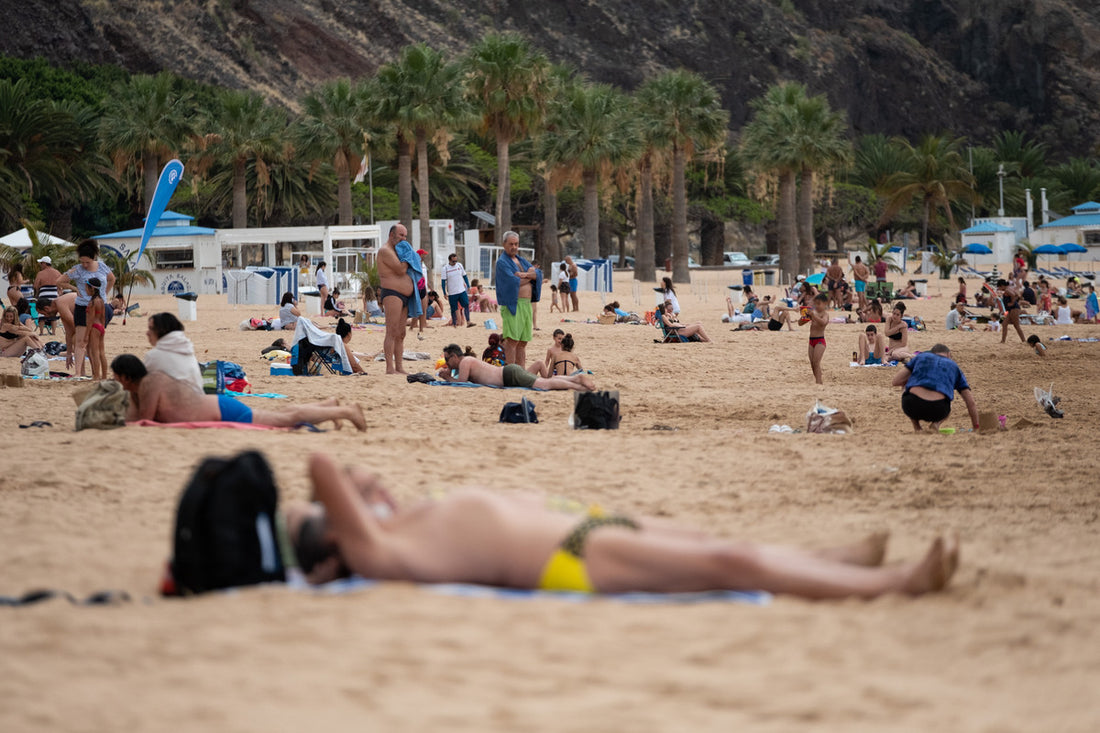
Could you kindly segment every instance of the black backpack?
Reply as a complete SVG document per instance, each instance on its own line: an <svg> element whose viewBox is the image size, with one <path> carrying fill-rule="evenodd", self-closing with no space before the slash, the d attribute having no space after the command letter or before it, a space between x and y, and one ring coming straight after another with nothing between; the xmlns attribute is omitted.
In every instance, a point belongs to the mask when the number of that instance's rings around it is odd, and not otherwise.
<svg viewBox="0 0 1100 733"><path fill-rule="evenodd" d="M170 570L174 586L163 589L166 595L189 595L219 589L285 580L285 571L280 552L276 526L277 491L271 469L262 455L254 451L245 451L232 458L207 458L201 464L182 493L177 511Z"/></svg>
<svg viewBox="0 0 1100 733"><path fill-rule="evenodd" d="M499 418L499 422L504 423L538 423L538 418L536 413L534 404L526 398L522 398L520 403L512 402L506 403L503 407Z"/></svg>
<svg viewBox="0 0 1100 733"><path fill-rule="evenodd" d="M574 414L574 429L618 429L620 421L620 414L619 395L617 391L596 391L592 392L577 392L575 397Z"/></svg>

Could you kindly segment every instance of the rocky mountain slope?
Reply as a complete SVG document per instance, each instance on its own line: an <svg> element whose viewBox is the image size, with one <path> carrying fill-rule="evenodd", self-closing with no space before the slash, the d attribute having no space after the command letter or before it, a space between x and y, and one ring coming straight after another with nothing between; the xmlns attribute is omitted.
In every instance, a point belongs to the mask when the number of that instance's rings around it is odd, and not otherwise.
<svg viewBox="0 0 1100 733"><path fill-rule="evenodd" d="M207 82L256 89L292 107L299 96L329 77L371 73L406 43L423 41L459 54L488 29L514 29L524 34L556 60L573 64L594 79L632 88L653 71L680 66L700 71L721 89L735 130L750 116L749 102L777 80L794 79L806 83L812 92L826 92L834 106L846 110L855 131L908 135L948 131L982 141L1000 129L1027 129L1067 155L1092 153L1100 139L1100 7L1094 0L623 0L570 0L537 3L523 0L63 0L30 3L0 0L7 17L17 19L0 38L0 52L23 57L42 55L54 61L112 62L135 72L171 71Z"/></svg>

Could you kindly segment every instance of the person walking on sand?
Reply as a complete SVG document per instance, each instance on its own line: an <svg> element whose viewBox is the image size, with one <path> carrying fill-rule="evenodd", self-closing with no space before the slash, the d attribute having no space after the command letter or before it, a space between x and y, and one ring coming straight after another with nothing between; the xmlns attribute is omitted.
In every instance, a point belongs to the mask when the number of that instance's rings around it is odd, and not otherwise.
<svg viewBox="0 0 1100 733"><path fill-rule="evenodd" d="M279 427L294 427L302 423L315 424L333 420L338 430L341 420L348 420L360 431L366 431L365 419L360 405L341 405L334 401L292 406L278 410L253 409L228 394L208 395L196 392L189 383L173 378L162 372L148 373L140 358L131 354L122 354L112 361L110 367L115 379L130 393L132 399L126 417L128 421L140 419L166 423L183 422L237 422Z"/></svg>
<svg viewBox="0 0 1100 733"><path fill-rule="evenodd" d="M470 310L468 294L469 280L462 264L458 262L457 253L452 252L448 256L448 263L443 268L441 274L445 293L448 299L451 315L451 325L455 327L470 326L474 325L470 320Z"/></svg>
<svg viewBox="0 0 1100 733"><path fill-rule="evenodd" d="M825 330L829 323L829 314L828 310L829 296L823 293L818 293L814 298L813 307L809 314L810 326L808 354L814 378L817 384L823 384L823 380L821 363L826 349Z"/></svg>
<svg viewBox="0 0 1100 733"><path fill-rule="evenodd" d="M758 590L812 599L871 598L894 592L914 596L944 590L957 569L960 555L957 538L936 538L920 560L883 566L887 536L879 533L849 545L814 551L737 541L725 541L654 518L607 514L594 507L585 513L573 514L548 507L545 499L479 490L459 491L403 509L378 482L357 469L343 469L327 455L315 454L308 460L313 503L297 502L286 505L286 529L295 555L309 583L320 584L348 574L379 580L432 583L472 583L511 588L582 593L666 593L723 590Z"/></svg>
<svg viewBox="0 0 1100 733"><path fill-rule="evenodd" d="M1022 343L1026 343L1026 339L1020 324L1020 315L1022 308L1020 292L1003 279L997 282L997 291L1001 299L1001 303L1004 315L1001 343L1006 343L1009 324L1015 329Z"/></svg>

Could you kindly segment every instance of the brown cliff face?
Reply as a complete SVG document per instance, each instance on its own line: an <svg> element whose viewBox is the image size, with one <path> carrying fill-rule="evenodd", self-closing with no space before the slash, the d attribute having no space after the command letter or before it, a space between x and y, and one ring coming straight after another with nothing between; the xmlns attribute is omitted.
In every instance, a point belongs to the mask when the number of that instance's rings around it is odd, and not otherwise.
<svg viewBox="0 0 1100 733"><path fill-rule="evenodd" d="M558 61L571 63L594 79L632 88L650 73L681 66L699 71L721 89L735 130L749 117L748 103L778 79L804 81L812 92L826 92L835 107L846 110L855 131L907 135L947 131L981 140L1000 129L1028 129L1063 153L1084 154L1094 149L1100 115L1100 7L1090 0L771 0L664 2L657 0L603 0L593 3L510 0L298 0L197 0L153 3L140 0L57 0L48 6L0 0L0 7L21 20L0 39L0 51L23 57L42 55L55 61L113 62L135 72L169 71L219 85L256 89L290 106L319 82L337 76L370 74L408 42L422 41L458 54L488 29L517 29Z"/></svg>

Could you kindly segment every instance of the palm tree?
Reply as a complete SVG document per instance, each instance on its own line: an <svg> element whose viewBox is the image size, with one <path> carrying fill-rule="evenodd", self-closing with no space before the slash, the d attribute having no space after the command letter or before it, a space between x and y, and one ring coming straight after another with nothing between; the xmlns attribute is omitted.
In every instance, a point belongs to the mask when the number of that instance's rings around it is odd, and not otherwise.
<svg viewBox="0 0 1100 733"><path fill-rule="evenodd" d="M798 127L796 135L791 142L801 162L801 177L797 206L797 216L799 247L799 270L808 271L813 265L813 257L815 248L813 199L814 177L816 171L828 171L848 162L851 155L851 147L846 137L846 119L842 113L832 111L824 95L806 97L804 87L801 96L796 103Z"/></svg>
<svg viewBox="0 0 1100 733"><path fill-rule="evenodd" d="M32 246L24 249L18 249L4 245L0 246L0 270L7 272L16 264L21 265L24 276L33 282L39 268L38 260L44 256L49 256L54 267L63 272L68 270L77 263L75 248L66 244L52 244L39 235L43 232L41 223L24 220L20 222L27 231Z"/></svg>
<svg viewBox="0 0 1100 733"><path fill-rule="evenodd" d="M115 277L115 291L126 294L128 289L135 284L142 284L156 287L155 278L149 270L141 269L134 269L135 260L138 253L137 249L124 257L111 250L105 248L100 251L104 262L111 270ZM155 255L147 248L142 258L148 261L150 267L155 268Z"/></svg>
<svg viewBox="0 0 1100 733"><path fill-rule="evenodd" d="M687 161L697 147L711 146L723 140L727 132L729 114L721 106L719 95L713 86L696 73L683 70L668 71L644 83L638 93L640 103L647 112L642 120L653 146L670 150L672 158L672 183L673 205L672 239L673 281L689 283L686 184L685 178Z"/></svg>
<svg viewBox="0 0 1100 733"><path fill-rule="evenodd" d="M421 43L404 47L397 61L380 68L376 77L377 91L377 116L396 126L399 137L414 143L417 155L420 233L420 247L431 253L430 268L434 262L434 252L430 234L430 202L428 141L432 141L446 163L450 131L466 123L469 112L461 84L462 70L460 64L448 62L442 53ZM408 209L411 217L411 191L399 186L399 196L408 195L410 203ZM408 165L407 158L404 162L399 158L399 165Z"/></svg>
<svg viewBox="0 0 1100 733"><path fill-rule="evenodd" d="M746 161L758 172L775 176L778 180L777 219L778 240L781 270L788 280L793 280L799 270L799 262L796 224L797 208L796 199L797 175L801 169L801 160L790 141L798 134L798 121L797 100L805 93L799 84L781 84L770 87L765 95L753 101L754 116L742 132L742 148Z"/></svg>
<svg viewBox="0 0 1100 733"><path fill-rule="evenodd" d="M364 88L354 86L350 79L342 78L324 83L316 92L308 94L302 100L303 113L295 135L303 156L314 162L314 171L320 162L331 162L337 181L338 224L347 226L353 224L353 212L351 198L351 177L358 168L363 152L364 131L368 128L370 119Z"/></svg>
<svg viewBox="0 0 1100 733"><path fill-rule="evenodd" d="M468 90L475 101L481 118L479 132L495 136L497 151L497 175L495 245L501 245L503 232L511 228L511 207L510 144L527 136L541 123L545 113L548 96L549 63L544 55L534 50L524 38L514 33L490 33L471 48L466 59Z"/></svg>
<svg viewBox="0 0 1100 733"><path fill-rule="evenodd" d="M887 196L887 205L879 224L886 222L916 199L921 204L921 248L927 249L930 222L933 212L938 208L945 213L950 229L955 229L955 220L951 208L954 201L968 201L972 196L972 178L960 151L962 139L951 139L941 136L927 135L915 147L905 140L896 141L905 149L908 161L905 169L894 174L884 183L882 192Z"/></svg>
<svg viewBox="0 0 1100 733"><path fill-rule="evenodd" d="M232 227L245 229L248 224L247 172L251 162L255 175L255 182L262 190L270 184L267 164L283 152L286 127L285 112L266 105L262 96L257 93L223 89L218 95L216 107L208 112L207 121L212 131L202 138L203 158L204 167L216 161L228 165L232 171Z"/></svg>
<svg viewBox="0 0 1100 733"><path fill-rule="evenodd" d="M165 71L155 76L139 75L131 77L127 83L115 90L114 97L105 106L108 111L102 119L100 129L101 142L114 161L116 170L121 172L137 162L144 178L144 211L148 212L161 170L161 164L182 147L185 140L191 132L192 104L190 95L177 91L175 77Z"/></svg>
<svg viewBox="0 0 1100 733"><path fill-rule="evenodd" d="M1053 176L1065 191L1071 206L1093 200L1100 197L1100 168L1093 159L1074 158L1069 161L1052 169Z"/></svg>
<svg viewBox="0 0 1100 733"><path fill-rule="evenodd" d="M584 230L583 253L585 258L596 258L599 254L599 223L600 217L599 184L601 176L607 177L613 166L633 156L640 144L634 123L629 117L630 106L622 93L605 84L589 84L572 89L559 110L560 120L554 134L546 136L543 159L551 166L561 166L563 177L572 180L580 179L584 193Z"/></svg>

